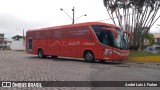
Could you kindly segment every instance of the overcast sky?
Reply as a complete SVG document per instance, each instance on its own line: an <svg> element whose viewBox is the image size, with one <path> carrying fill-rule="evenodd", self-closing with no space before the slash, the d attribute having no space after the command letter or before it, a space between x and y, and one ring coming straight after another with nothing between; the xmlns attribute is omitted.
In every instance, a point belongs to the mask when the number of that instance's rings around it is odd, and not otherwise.
<svg viewBox="0 0 160 90"><path fill-rule="evenodd" d="M29 29L33 29L47 27L60 25L71 24L72 22L70 18L62 11L59 9L62 8L71 16L72 16L72 12L71 10L75 5L75 18L77 18L82 15L87 14L87 16L86 17L82 17L75 21L77 23L84 22L97 21L105 19L110 18L108 15L106 10L103 4L103 0L0 0L0 33L5 33L5 37L11 37L18 34L21 35L22 35L23 28L26 32ZM152 32L160 32L156 27L157 24L160 24L160 19L154 26L152 29ZM104 22L112 23L112 21L108 20L107 20Z"/></svg>

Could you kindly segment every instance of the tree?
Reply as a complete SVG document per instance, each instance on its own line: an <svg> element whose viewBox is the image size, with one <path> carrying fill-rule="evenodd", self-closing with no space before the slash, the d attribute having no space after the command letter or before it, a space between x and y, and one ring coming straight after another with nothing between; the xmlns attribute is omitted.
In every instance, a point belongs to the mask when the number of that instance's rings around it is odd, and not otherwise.
<svg viewBox="0 0 160 90"><path fill-rule="evenodd" d="M131 47L133 47L133 49L139 49L137 48L142 47L144 39L145 36L153 25L160 17L160 15L157 14L160 7L160 0L103 0L104 5L106 8L108 13L114 24L115 24L132 33L133 37L133 39L131 43Z"/></svg>
<svg viewBox="0 0 160 90"><path fill-rule="evenodd" d="M153 45L155 43L154 36L153 34L149 33L148 33L143 37L148 40L151 45Z"/></svg>
<svg viewBox="0 0 160 90"><path fill-rule="evenodd" d="M17 35L13 37L12 38L12 39L17 40L23 39L23 36Z"/></svg>

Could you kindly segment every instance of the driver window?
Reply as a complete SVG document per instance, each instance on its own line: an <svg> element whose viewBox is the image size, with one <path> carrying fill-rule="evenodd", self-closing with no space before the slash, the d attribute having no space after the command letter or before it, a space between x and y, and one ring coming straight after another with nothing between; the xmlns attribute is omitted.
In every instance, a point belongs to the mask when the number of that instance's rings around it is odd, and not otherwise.
<svg viewBox="0 0 160 90"><path fill-rule="evenodd" d="M109 36L106 34L104 34L103 38L103 42L105 45L109 45Z"/></svg>
<svg viewBox="0 0 160 90"><path fill-rule="evenodd" d="M111 46L111 37L109 33L109 31L102 31L99 36L99 41L104 44L110 46Z"/></svg>

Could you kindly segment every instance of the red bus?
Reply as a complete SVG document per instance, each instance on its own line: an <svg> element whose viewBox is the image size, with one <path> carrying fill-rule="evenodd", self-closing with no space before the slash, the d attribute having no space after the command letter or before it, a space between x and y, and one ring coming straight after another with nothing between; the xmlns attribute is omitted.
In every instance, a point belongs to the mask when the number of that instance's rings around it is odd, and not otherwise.
<svg viewBox="0 0 160 90"><path fill-rule="evenodd" d="M99 22L89 22L85 23L75 24L61 26L51 27L34 30L28 30L26 34L26 52L32 54L38 55L38 57L42 58L48 56L52 56L50 57L57 58L58 56L69 57L79 58L83 58L88 62L93 62L96 60L103 62L106 60L110 60L114 61L121 60L126 60L128 57L129 52L128 49L128 44L123 34L127 32L125 32L119 27L112 24L110 24ZM128 32L127 34L131 36Z"/></svg>

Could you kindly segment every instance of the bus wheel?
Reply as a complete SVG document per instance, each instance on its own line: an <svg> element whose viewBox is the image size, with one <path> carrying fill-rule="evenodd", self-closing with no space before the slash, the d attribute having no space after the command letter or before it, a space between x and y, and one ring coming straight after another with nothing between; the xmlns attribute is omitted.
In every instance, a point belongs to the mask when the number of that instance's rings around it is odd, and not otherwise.
<svg viewBox="0 0 160 90"><path fill-rule="evenodd" d="M91 51L86 51L84 54L84 58L86 62L95 62L94 55Z"/></svg>
<svg viewBox="0 0 160 90"><path fill-rule="evenodd" d="M106 61L104 60L99 60L100 63L104 63Z"/></svg>
<svg viewBox="0 0 160 90"><path fill-rule="evenodd" d="M44 58L45 56L42 49L39 49L38 52L38 57L40 58Z"/></svg>
<svg viewBox="0 0 160 90"><path fill-rule="evenodd" d="M56 59L59 57L57 56L51 56L51 58Z"/></svg>

